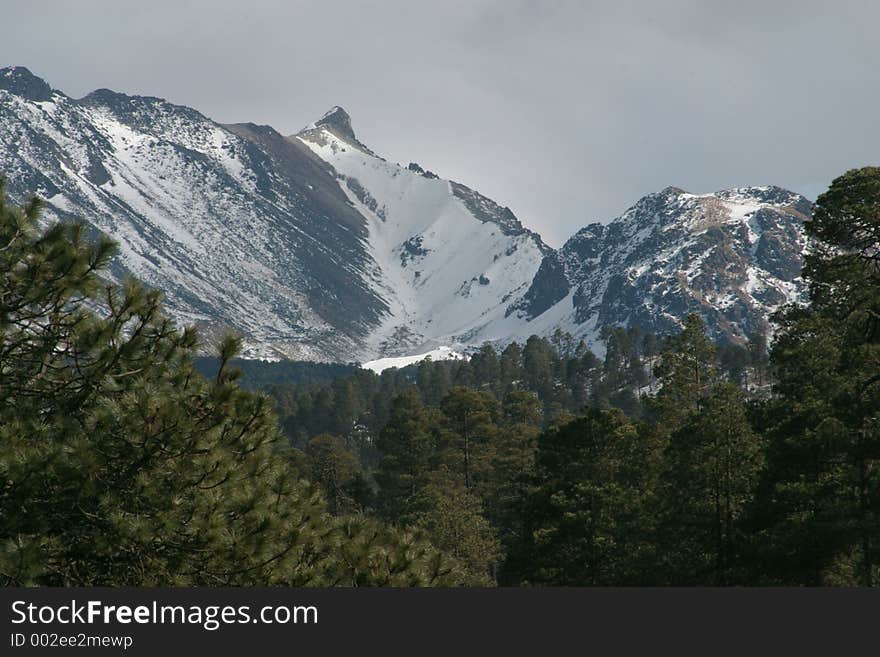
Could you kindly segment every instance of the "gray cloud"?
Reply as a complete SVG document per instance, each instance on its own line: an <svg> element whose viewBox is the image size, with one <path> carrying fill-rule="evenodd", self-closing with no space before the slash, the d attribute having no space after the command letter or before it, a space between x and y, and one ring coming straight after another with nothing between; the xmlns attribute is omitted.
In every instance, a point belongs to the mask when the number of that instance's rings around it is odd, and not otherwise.
<svg viewBox="0 0 880 657"><path fill-rule="evenodd" d="M23 64L64 92L78 97L98 87L158 96L193 107L221 122L254 121L291 134L337 103L349 109L360 139L393 161L416 161L442 175L461 180L510 207L528 224L557 245L586 222L611 219L643 195L671 184L698 192L745 184L778 184L814 196L843 170L880 161L880 50L876 46L880 2L751 1L731 2L684 0L667 2L479 0L337 2L153 0L147 3L112 0L32 0L3 7L5 34L0 43L0 65Z"/></svg>

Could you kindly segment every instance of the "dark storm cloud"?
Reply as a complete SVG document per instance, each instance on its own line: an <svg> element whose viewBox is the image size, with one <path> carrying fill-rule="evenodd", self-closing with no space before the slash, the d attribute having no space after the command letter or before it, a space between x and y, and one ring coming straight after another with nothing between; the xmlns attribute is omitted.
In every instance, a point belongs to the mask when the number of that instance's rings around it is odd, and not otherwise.
<svg viewBox="0 0 880 657"><path fill-rule="evenodd" d="M417 161L445 176L460 179L512 208L522 220L557 245L585 222L610 219L645 194L672 184L696 192L749 184L779 184L813 196L844 169L880 161L880 50L876 46L880 2L586 2L528 2L520 0L333 2L58 1L4 2L0 65L23 64L69 95L80 96L97 87L158 96L193 107L219 121L266 123L285 133L295 132L336 103L348 108L361 139L393 161Z"/></svg>

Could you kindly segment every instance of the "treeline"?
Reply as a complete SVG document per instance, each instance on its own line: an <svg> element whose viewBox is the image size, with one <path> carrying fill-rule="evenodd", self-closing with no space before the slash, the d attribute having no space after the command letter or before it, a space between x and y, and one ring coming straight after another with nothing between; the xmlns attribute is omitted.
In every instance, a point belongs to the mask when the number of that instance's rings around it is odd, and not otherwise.
<svg viewBox="0 0 880 657"><path fill-rule="evenodd" d="M608 327L601 332L606 352L601 360L581 341L576 342L570 334L557 330L550 339L532 335L524 344L512 343L499 351L488 343L466 360L426 361L400 369L388 369L377 375L371 371L340 366L337 376L298 382L270 383L258 386L272 395L284 429L294 446L302 449L310 438L325 432L344 437L352 444L365 448L374 443L391 416L393 398L412 387L426 405L439 407L452 389L462 387L486 393L500 403L513 392L530 392L537 401L537 411L542 429L591 408L618 408L633 420L648 417L654 411L644 402L660 388L655 368L666 341L636 328ZM715 366L721 377L757 395L766 390L771 375L765 334L755 334L746 345L727 343L715 345ZM275 363L249 364L257 372Z"/></svg>
<svg viewBox="0 0 880 657"><path fill-rule="evenodd" d="M280 387L271 393L286 433L303 454L300 467L326 491L332 512L372 514L396 526L419 529L467 568L467 583L590 585L873 585L877 581L880 552L880 278L880 169L870 168L846 173L821 197L807 229L814 242L803 273L810 286L810 306L784 308L774 319L778 329L769 355L762 335L741 346L712 344L699 317L689 315L680 334L662 340L619 328L605 330L606 354L602 361L564 334L508 346L500 354L487 345L468 362L425 363L377 376L361 370L325 386Z"/></svg>
<svg viewBox="0 0 880 657"><path fill-rule="evenodd" d="M358 367L354 364L328 363L301 361L271 361L234 358L227 364L239 371L238 385L247 390L263 390L279 385L297 385L309 383L327 384L340 377L348 375ZM193 359L196 370L206 378L211 379L216 377L223 364L219 358L200 356Z"/></svg>

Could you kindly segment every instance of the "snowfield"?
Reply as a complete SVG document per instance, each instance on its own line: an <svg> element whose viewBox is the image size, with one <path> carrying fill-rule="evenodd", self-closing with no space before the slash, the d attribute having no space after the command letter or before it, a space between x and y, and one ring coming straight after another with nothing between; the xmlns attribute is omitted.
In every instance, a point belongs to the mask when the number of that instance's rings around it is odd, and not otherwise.
<svg viewBox="0 0 880 657"><path fill-rule="evenodd" d="M455 351L449 347L444 346L426 353L409 356L384 358L371 361L362 364L361 367L379 374L386 369L397 368L401 368L429 359L433 361L450 360L461 360L465 358L464 354Z"/></svg>

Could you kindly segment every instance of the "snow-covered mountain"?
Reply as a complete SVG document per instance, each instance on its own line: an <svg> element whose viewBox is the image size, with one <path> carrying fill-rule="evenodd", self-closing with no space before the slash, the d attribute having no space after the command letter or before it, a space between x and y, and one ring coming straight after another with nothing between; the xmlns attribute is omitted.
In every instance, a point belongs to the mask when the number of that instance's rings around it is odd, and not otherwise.
<svg viewBox="0 0 880 657"><path fill-rule="evenodd" d="M481 326L504 313L510 295L524 293L548 248L510 213L467 187L440 179L415 167L406 168L383 161L355 138L347 115L338 107L302 134L286 137L263 125L219 125L195 111L153 97L129 96L102 89L79 99L71 99L22 67L0 69L0 171L5 172L12 197L20 201L34 191L47 200L47 218L82 218L119 241L122 250L114 272L119 277L129 273L164 292L168 310L185 322L198 324L208 333L229 326L245 335L250 356L353 360L418 351L478 334Z"/></svg>
<svg viewBox="0 0 880 657"><path fill-rule="evenodd" d="M475 344L497 336L492 331L493 326L504 319L511 302L525 294L545 255L552 252L536 234L525 229L511 211L461 184L443 179L413 163L406 168L382 159L356 139L347 113L337 106L315 124L293 136L334 169L341 189L367 222L368 252L377 268L368 274L374 290L388 305L388 311L368 338L369 349L376 353L394 355L423 352L442 345Z"/></svg>
<svg viewBox="0 0 880 657"><path fill-rule="evenodd" d="M782 304L802 300L807 289L800 276L806 242L803 223L811 214L812 204L802 196L775 186L730 189L700 196L671 187L645 197L610 224L589 224L568 240L562 248L546 257L528 292L514 306L513 314L530 328L525 332L545 332L556 325L595 345L602 326L636 326L662 335L680 329L682 318L691 312L701 314L715 338L742 341L751 333L769 330L768 317Z"/></svg>
<svg viewBox="0 0 880 657"><path fill-rule="evenodd" d="M328 167L302 145L289 141L269 127L249 125L221 126L190 109L152 97L128 96L101 89L75 101L54 89L22 67L0 70L0 171L5 172L12 197L20 199L34 191L47 200L49 217L80 217L118 241L121 248L114 275L132 274L165 293L167 308L184 322L199 324L207 333L226 325L246 335L251 355L321 358L356 352L361 341L388 309L364 278L362 273L374 267L366 250L368 235L363 217L349 204Z"/></svg>
<svg viewBox="0 0 880 657"><path fill-rule="evenodd" d="M164 292L168 310L185 323L197 323L208 336L227 326L243 333L250 357L362 360L427 353L442 347L461 349L487 341L502 343L562 328L595 344L602 324L636 324L662 332L672 330L687 311L701 311L716 334L738 337L763 325L769 311L803 291L799 273L804 240L801 223L811 206L803 197L775 188L750 188L699 196L672 189L647 197L610 225L589 225L554 252L504 207L460 183L443 179L417 165L402 166L385 160L356 138L349 115L338 106L296 135L284 136L269 127L250 124L220 125L194 110L151 97L128 96L103 89L73 100L22 67L0 69L0 172L6 173L10 195L19 202L34 191L48 201L47 218L80 218L116 239L122 248L112 273L116 277L132 274Z"/></svg>

